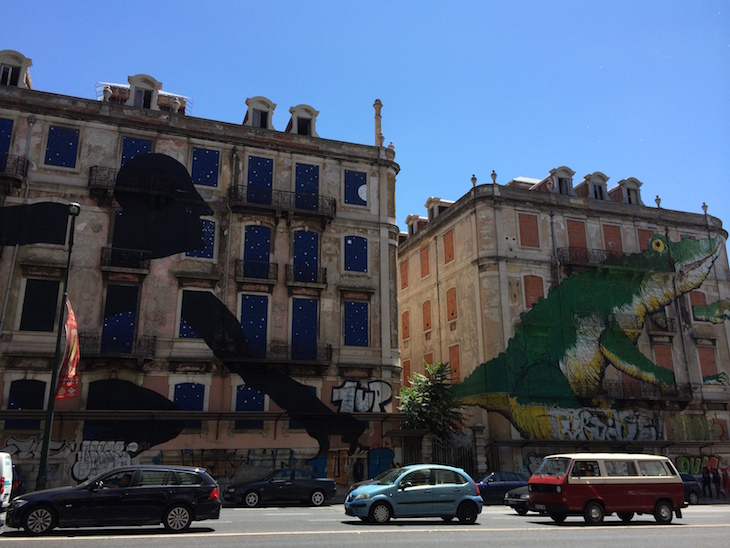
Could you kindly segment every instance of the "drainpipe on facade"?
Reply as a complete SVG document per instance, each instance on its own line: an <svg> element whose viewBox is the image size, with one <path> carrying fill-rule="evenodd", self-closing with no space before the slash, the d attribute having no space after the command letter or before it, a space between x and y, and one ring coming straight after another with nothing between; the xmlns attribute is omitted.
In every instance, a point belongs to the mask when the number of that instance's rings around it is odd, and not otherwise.
<svg viewBox="0 0 730 548"><path fill-rule="evenodd" d="M434 240L435 251L434 255L435 259L435 272L436 292L437 308L436 306L437 314L436 312L438 324L437 329L438 333L439 351L440 357L439 361L442 365L444 361L443 342L442 338L441 319L440 296L439 273L438 239L438 236L434 236L433 240Z"/></svg>
<svg viewBox="0 0 730 548"><path fill-rule="evenodd" d="M229 278L231 250L231 245L233 222L233 213L230 204L230 199L225 203L228 211L228 228L226 254L225 285L224 283L224 303L228 301ZM236 147L233 147L231 154L231 165L232 176L231 178L234 189L235 189L237 182L237 175L238 159Z"/></svg>
<svg viewBox="0 0 730 548"><path fill-rule="evenodd" d="M3 306L2 314L0 317L0 336L2 336L3 332L7 309L9 301L15 267L20 244L16 243L11 261L9 276ZM29 161L29 150L33 126L35 122L35 116L32 115L28 117L28 133L25 150L25 159ZM26 170L25 184L26 186L23 204L27 204L29 197L29 181Z"/></svg>

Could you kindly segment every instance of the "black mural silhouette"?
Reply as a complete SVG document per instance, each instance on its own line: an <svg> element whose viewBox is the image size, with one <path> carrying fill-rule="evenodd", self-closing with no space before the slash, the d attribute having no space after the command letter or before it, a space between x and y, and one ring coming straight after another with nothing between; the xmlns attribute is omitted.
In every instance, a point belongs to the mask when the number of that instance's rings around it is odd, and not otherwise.
<svg viewBox="0 0 730 548"><path fill-rule="evenodd" d="M118 174L114 195L123 210L122 215L117 217L114 232L114 245L130 249L149 251L152 258L160 258L180 252L200 249L203 245L200 215L211 215L212 211L194 187L191 178L184 166L169 156L158 154L146 154L129 160ZM290 419L302 423L308 434L318 441L320 454L329 450L329 435L340 434L352 453L357 448L360 435L366 430L368 424L350 415L333 412L305 386L266 363L249 360L245 336L239 321L213 294L206 292L188 292L180 315L211 349L216 357L233 373L238 374L247 385L269 396L270 400L286 411ZM123 403L126 409L133 408L138 392L147 390L130 383L124 400L116 399L116 410ZM124 441L136 441L141 447L161 443L158 435L155 439L141 440L146 429L130 430L134 437L123 436ZM167 433L168 439L176 437L181 429L180 423L170 423ZM101 399L97 403L107 409L111 402ZM116 429L104 436L124 434ZM95 439L99 439L100 433L95 433ZM90 391L96 388L93 382ZM97 389L105 390L103 385Z"/></svg>
<svg viewBox="0 0 730 548"><path fill-rule="evenodd" d="M214 213L195 188L185 167L173 158L162 154L144 154L129 160L118 173L114 193L123 213L115 217L113 247L148 252L153 259L204 248L200 216ZM305 386L267 364L249 360L245 336L239 321L213 294L205 292L189 292L182 309L182 317L213 351L214 355L249 386L269 396L270 400L286 411L290 419L303 424L308 434L318 442L320 454L329 450L329 435L338 435L349 445L351 454L357 448L359 438L369 425L348 414L333 412ZM65 244L69 205L52 201L0 208L0 246L42 243ZM134 454L179 436L186 421L160 420L126 420L122 421L85 421L84 439L136 442L139 448ZM179 410L177 404L153 391L124 380L104 380L90 383L86 410Z"/></svg>

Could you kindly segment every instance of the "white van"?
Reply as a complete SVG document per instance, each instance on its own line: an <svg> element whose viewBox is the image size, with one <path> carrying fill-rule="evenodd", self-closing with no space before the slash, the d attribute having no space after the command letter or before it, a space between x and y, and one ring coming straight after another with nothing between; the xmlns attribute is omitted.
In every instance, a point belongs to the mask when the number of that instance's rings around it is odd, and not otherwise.
<svg viewBox="0 0 730 548"><path fill-rule="evenodd" d="M2 452L0 452L0 533L5 522L5 517L6 511L10 503L11 492L13 483L13 473L12 460L10 454Z"/></svg>

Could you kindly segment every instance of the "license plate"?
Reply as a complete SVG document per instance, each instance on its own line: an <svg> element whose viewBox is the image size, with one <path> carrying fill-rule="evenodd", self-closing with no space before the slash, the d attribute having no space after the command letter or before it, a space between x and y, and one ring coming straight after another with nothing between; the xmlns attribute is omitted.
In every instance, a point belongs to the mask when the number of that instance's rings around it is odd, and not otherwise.
<svg viewBox="0 0 730 548"><path fill-rule="evenodd" d="M538 504L534 505L536 510L546 510L546 506L541 504Z"/></svg>

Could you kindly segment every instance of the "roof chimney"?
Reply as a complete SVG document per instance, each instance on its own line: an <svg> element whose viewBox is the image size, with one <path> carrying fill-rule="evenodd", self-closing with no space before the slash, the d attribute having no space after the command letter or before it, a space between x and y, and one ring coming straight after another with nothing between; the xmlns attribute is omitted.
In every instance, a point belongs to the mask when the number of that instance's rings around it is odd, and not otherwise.
<svg viewBox="0 0 730 548"><path fill-rule="evenodd" d="M382 133L381 118L381 114L382 102L378 99L376 99L374 104L375 112L375 146L382 147L384 142L384 137Z"/></svg>

